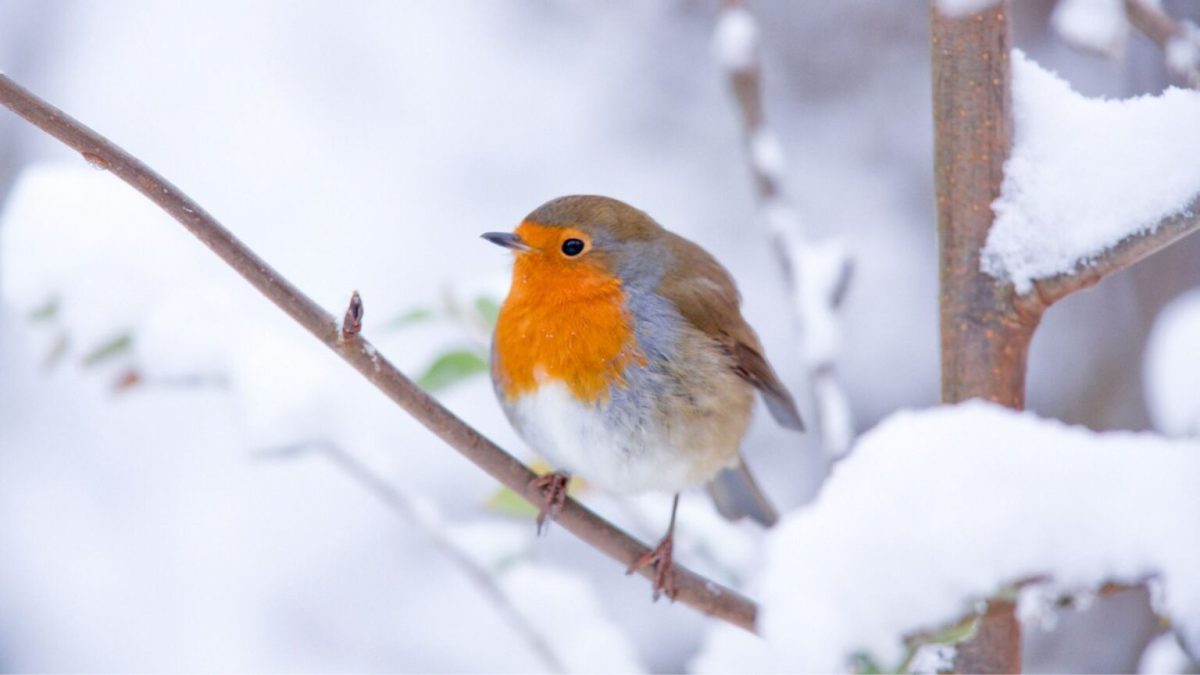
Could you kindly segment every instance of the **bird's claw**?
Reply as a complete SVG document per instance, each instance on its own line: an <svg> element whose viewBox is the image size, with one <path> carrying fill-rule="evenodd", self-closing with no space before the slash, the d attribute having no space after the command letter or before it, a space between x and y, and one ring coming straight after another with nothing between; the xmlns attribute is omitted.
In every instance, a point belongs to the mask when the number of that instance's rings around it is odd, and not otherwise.
<svg viewBox="0 0 1200 675"><path fill-rule="evenodd" d="M654 566L654 573L652 577L653 600L657 601L661 595L666 595L671 601L675 600L677 593L675 573L673 566L673 535L669 534L654 548L644 553L631 564L626 573L631 574L649 566Z"/></svg>
<svg viewBox="0 0 1200 675"><path fill-rule="evenodd" d="M539 491L543 495L536 521L537 525L537 532L539 536L545 532L547 520L557 519L565 504L569 479L566 474L555 472L540 476L531 481L530 486Z"/></svg>

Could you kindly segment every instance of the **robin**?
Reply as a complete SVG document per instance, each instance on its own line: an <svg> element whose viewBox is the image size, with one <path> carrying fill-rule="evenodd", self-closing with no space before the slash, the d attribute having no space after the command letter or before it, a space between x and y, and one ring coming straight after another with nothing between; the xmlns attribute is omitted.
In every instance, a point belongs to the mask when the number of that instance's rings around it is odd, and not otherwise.
<svg viewBox="0 0 1200 675"><path fill-rule="evenodd" d="M749 423L755 389L760 393L773 417L787 429L804 429L793 399L766 359L758 337L740 313L740 296L729 273L703 248L663 228L647 214L620 201L602 196L565 196L546 203L528 215L513 233L485 233L483 238L515 252L511 289L499 313L493 340L491 370L495 390L508 419L528 444L559 470L534 481L544 498L538 518L538 529L563 508L568 476L576 473L603 490L628 494L655 490L675 494L668 531L659 544L633 563L628 573L654 565L654 597L675 595L672 555L673 532L680 490L707 483L719 511L730 520L748 516L769 527L778 515L756 485L739 451Z"/></svg>

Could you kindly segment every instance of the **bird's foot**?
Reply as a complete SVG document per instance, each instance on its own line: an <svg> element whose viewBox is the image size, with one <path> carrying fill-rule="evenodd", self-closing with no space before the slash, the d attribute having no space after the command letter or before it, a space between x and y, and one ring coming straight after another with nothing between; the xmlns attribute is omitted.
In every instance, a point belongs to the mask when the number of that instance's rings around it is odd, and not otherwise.
<svg viewBox="0 0 1200 675"><path fill-rule="evenodd" d="M652 577L653 600L657 601L661 595L665 594L671 601L675 600L677 593L675 574L673 566L673 533L668 533L655 548L648 551L635 560L626 571L628 575L650 566L654 566L654 573Z"/></svg>
<svg viewBox="0 0 1200 675"><path fill-rule="evenodd" d="M540 476L531 481L530 485L541 493L542 499L536 521L538 536L542 535L546 528L547 520L556 519L564 507L567 496L567 489L569 481L569 476L563 473L555 472Z"/></svg>

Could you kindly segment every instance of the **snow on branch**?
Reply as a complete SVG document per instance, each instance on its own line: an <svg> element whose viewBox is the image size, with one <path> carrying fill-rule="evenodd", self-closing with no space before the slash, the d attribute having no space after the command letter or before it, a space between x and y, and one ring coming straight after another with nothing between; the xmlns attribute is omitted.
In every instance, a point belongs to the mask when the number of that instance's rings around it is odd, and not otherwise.
<svg viewBox="0 0 1200 675"><path fill-rule="evenodd" d="M1013 283L1018 293L1027 294L1036 288L1047 304L1126 267L1200 227L1200 113L1200 92L1172 88L1160 95L1123 100L1089 99L1073 91L1065 81L1040 67L1018 50L1013 52L1012 67L1015 138L1000 196L992 205L996 218L981 256L984 272Z"/></svg>
<svg viewBox="0 0 1200 675"><path fill-rule="evenodd" d="M960 18L981 12L1000 4L1000 0L936 0L935 5L938 12L944 16L951 18Z"/></svg>
<svg viewBox="0 0 1200 675"><path fill-rule="evenodd" d="M532 504L541 497L530 483L537 476L526 466L457 417L411 381L349 325L345 327L279 273L179 189L136 158L0 73L0 103L80 154L93 166L111 172L148 198L200 240L262 294L332 350L392 400L458 452ZM677 600L746 630L754 630L757 607L738 593L676 564ZM590 545L628 567L649 549L569 497L556 522ZM347 311L352 319L362 316L361 300Z"/></svg>
<svg viewBox="0 0 1200 675"><path fill-rule="evenodd" d="M785 162L783 147L765 120L759 52L759 31L757 21L742 0L723 0L713 37L713 52L718 63L727 73L741 115L749 166L756 188L760 212L790 291L795 319L802 336L802 355L816 419L814 426L825 452L836 457L848 450L853 438L853 422L848 400L835 374L835 365L840 343L840 324L837 313L850 282L853 261L840 240L814 241L806 234L802 223L781 185Z"/></svg>
<svg viewBox="0 0 1200 675"><path fill-rule="evenodd" d="M747 670L842 671L855 654L887 670L905 660L911 636L942 634L976 612L979 602L1002 592L1039 585L1056 593L1100 592L1108 583L1131 584L1153 579L1158 612L1170 621L1185 647L1200 645L1200 538L1195 537L1200 495L1193 484L1200 473L1200 443L1168 440L1148 433L1099 433L978 401L921 411L897 413L861 437L853 453L837 466L812 507L789 515L768 539L760 625L764 646L720 630L696 664L700 670L718 671L743 658ZM1021 592L1017 604L1035 601L1046 594Z"/></svg>

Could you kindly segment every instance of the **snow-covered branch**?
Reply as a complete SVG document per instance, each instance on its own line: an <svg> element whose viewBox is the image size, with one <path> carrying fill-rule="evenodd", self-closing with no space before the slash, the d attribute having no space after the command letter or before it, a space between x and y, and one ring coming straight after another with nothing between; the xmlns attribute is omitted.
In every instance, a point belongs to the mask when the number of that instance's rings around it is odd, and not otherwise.
<svg viewBox="0 0 1200 675"><path fill-rule="evenodd" d="M359 334L344 335L339 322L288 281L184 193L133 156L0 73L0 103L82 155L91 165L108 171L138 190L191 232L255 288L337 354L408 413L476 465L532 503L540 497L531 485L535 473L460 419L419 388ZM748 598L676 564L677 599L707 614L747 630L754 630L756 607ZM647 551L647 547L570 498L557 520L564 528L626 567Z"/></svg>
<svg viewBox="0 0 1200 675"><path fill-rule="evenodd" d="M1017 51L1013 56L1014 147L1005 171L1001 196L992 204L996 218L982 253L982 268L994 277L1011 281L1024 302L1045 306L1111 275L1200 228L1200 139L1200 92L1173 88L1160 95L1119 101L1086 98L1071 90L1070 86Z"/></svg>
<svg viewBox="0 0 1200 675"><path fill-rule="evenodd" d="M837 465L811 508L788 515L769 539L763 579L762 644L720 629L699 661L700 670L725 670L737 658L746 670L834 672L843 669L854 654L865 655L885 671L903 662L916 634L923 639L962 639L962 631L950 631L984 599L1003 592L1023 616L1053 609L1059 597L1096 594L1152 579L1154 610L1170 622L1185 647L1200 645L1200 540L1194 535L1200 497L1193 478L1200 474L1200 443L1173 441L1148 433L1099 433L976 401L924 411L898 413L863 435L849 457ZM880 573L880 561L887 561L887 574Z"/></svg>
<svg viewBox="0 0 1200 675"><path fill-rule="evenodd" d="M835 373L840 328L837 313L851 278L852 262L844 246L836 240L815 241L805 233L802 223L781 185L785 161L781 144L767 123L763 104L758 22L743 0L725 0L720 7L712 45L718 63L727 73L742 119L748 162L758 196L760 212L790 292L795 320L803 340L802 356L815 415L814 426L824 450L832 456L841 456L853 441L853 423L848 401Z"/></svg>

